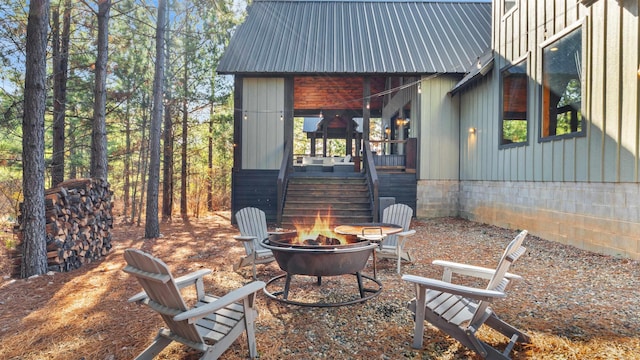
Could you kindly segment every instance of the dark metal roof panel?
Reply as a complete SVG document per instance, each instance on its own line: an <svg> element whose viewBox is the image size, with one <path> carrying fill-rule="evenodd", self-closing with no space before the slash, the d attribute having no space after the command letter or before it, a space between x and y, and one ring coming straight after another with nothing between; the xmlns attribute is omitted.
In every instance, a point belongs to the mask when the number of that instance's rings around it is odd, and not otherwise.
<svg viewBox="0 0 640 360"><path fill-rule="evenodd" d="M482 51L490 46L491 34L491 2L473 2L364 0L342 1L320 0L257 0L250 6L245 22L238 27L218 66L218 72L251 74L358 73L366 74L385 73L411 74L428 73L463 73Z"/></svg>

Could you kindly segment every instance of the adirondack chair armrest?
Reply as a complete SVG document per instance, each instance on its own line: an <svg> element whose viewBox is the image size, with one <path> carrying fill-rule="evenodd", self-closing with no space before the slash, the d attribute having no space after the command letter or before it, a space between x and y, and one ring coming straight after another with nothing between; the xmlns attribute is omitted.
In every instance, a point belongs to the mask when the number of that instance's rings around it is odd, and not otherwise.
<svg viewBox="0 0 640 360"><path fill-rule="evenodd" d="M209 269L201 269L175 279L174 280L178 288L181 289L187 286L195 284L199 280L200 280L206 275L207 275L213 272ZM148 298L146 292L142 291L127 299L128 302L136 302L143 301Z"/></svg>
<svg viewBox="0 0 640 360"><path fill-rule="evenodd" d="M398 233L397 234L399 240L398 243L399 246L404 247L404 245L406 242L409 236L411 236L415 234L417 232L414 230L408 230L406 231L405 231Z"/></svg>
<svg viewBox="0 0 640 360"><path fill-rule="evenodd" d="M406 231L398 233L397 232L397 236L401 237L405 237L413 235L416 233L416 230L412 230L414 229Z"/></svg>
<svg viewBox="0 0 640 360"><path fill-rule="evenodd" d="M454 284L445 281L406 274L402 276L402 280L413 283L422 287L455 295L459 295L468 298L484 301L491 301L497 298L505 298L506 294L503 292L472 287Z"/></svg>
<svg viewBox="0 0 640 360"><path fill-rule="evenodd" d="M245 242L250 241L257 240L257 237L255 236L242 236L238 235L240 236L235 236L233 237L235 240Z"/></svg>
<svg viewBox="0 0 640 360"><path fill-rule="evenodd" d="M212 270L208 269L201 269L185 275L175 279L175 282L178 288L181 289L187 286L195 284L199 280L201 280L204 276L212 273Z"/></svg>
<svg viewBox="0 0 640 360"><path fill-rule="evenodd" d="M472 265L448 261L442 260L434 260L431 264L441 266L445 269L445 273L443 275L443 281L450 281L450 273L453 273L480 278L490 280L495 272L495 269L488 268ZM504 277L510 280L519 280L523 278L519 275L507 272Z"/></svg>
<svg viewBox="0 0 640 360"><path fill-rule="evenodd" d="M186 311L174 316L173 321L179 321L187 320L192 323L232 303L236 302L245 298L252 294L261 290L267 285L261 281L254 281L238 289L234 290L219 298L215 301L205 305Z"/></svg>

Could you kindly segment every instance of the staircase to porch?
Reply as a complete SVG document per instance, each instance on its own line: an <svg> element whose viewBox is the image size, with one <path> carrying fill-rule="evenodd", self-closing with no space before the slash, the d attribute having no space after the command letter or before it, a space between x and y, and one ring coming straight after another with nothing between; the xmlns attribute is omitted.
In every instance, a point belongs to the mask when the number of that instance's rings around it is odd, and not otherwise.
<svg viewBox="0 0 640 360"><path fill-rule="evenodd" d="M369 195L369 187L364 175L357 173L342 175L334 173L320 173L316 175L305 174L298 174L289 178L283 209L281 227L292 229L294 223L301 223L313 225L318 213L323 220L330 213L332 225L371 222L373 218Z"/></svg>

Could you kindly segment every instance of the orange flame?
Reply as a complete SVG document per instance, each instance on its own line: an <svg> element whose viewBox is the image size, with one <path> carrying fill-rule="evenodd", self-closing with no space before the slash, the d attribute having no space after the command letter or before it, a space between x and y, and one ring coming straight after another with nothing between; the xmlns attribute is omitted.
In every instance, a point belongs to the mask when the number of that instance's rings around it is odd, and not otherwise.
<svg viewBox="0 0 640 360"><path fill-rule="evenodd" d="M347 244L348 242L345 236L333 232L333 227L331 221L330 210L326 217L323 219L318 211L313 226L309 227L302 223L294 223L294 227L296 228L298 238L297 241L302 244L306 240L316 240L320 235L325 237L337 239L342 244Z"/></svg>

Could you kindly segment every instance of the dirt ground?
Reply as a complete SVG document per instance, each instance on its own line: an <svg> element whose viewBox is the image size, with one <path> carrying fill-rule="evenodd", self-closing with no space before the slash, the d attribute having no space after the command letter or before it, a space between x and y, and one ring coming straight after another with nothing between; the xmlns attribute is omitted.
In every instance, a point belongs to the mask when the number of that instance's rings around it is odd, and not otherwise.
<svg viewBox="0 0 640 360"><path fill-rule="evenodd" d="M12 279L4 245L0 249L0 359L131 359L149 344L162 324L161 317L143 305L127 303L126 299L141 290L137 280L123 272L123 249L139 248L163 259L177 277L202 268L212 269L214 273L204 278L207 292L220 295L251 281L250 266L233 272L232 264L243 254L242 246L231 238L239 232L231 226L228 212L219 212L205 218L174 221L161 227L163 237L156 239L143 239L143 228L119 225L114 228L114 248L105 259L91 263L71 273L57 273L30 279ZM551 242L530 235L524 240L528 251L510 270L524 277L510 286L507 299L496 302L493 308L502 318L531 335L532 344L517 345L512 353L514 359L640 359L640 262L600 255ZM426 326L423 349L411 349L414 320L404 304L414 296L413 286L401 280L392 261L378 260L378 276L384 287L380 295L363 303L339 307L316 308L282 304L262 294L258 297L257 344L260 359L480 359L434 327ZM408 246L415 260L402 265L402 273L439 278L441 270L431 264L432 260L443 259L494 267L504 247L518 232L458 219L413 220L412 227L418 231ZM290 289L301 297L340 297L356 289L354 276L324 277L322 287L317 287L313 278L299 277ZM173 344L161 353L160 359L196 359L200 354L178 344ZM244 334L221 358L226 359L245 359L248 355ZM275 263L258 266L258 279L265 281L283 273ZM481 329L480 336L495 347L503 348L508 341L501 335ZM372 275L371 259L363 271L364 275Z"/></svg>

